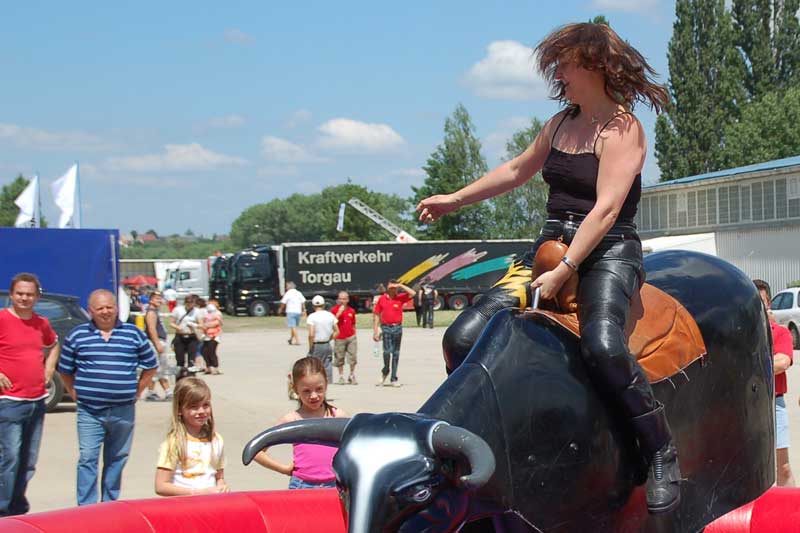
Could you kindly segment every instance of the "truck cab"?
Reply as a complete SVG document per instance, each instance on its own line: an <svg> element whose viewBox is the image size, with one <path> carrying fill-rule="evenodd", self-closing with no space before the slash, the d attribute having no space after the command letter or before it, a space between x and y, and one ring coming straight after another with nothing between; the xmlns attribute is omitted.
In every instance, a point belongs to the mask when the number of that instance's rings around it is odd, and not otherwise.
<svg viewBox="0 0 800 533"><path fill-rule="evenodd" d="M171 263L167 269L164 288L173 288L178 294L178 298L183 299L189 294L194 294L206 298L208 297L209 277L208 260L182 260Z"/></svg>
<svg viewBox="0 0 800 533"><path fill-rule="evenodd" d="M225 308L227 313L233 315L244 312L252 316L264 316L274 311L280 299L280 286L277 255L272 246L257 246L236 253L229 261L227 291Z"/></svg>
<svg viewBox="0 0 800 533"><path fill-rule="evenodd" d="M209 282L209 297L217 300L221 309L225 309L227 302L227 285L230 274L230 264L233 254L225 254L214 258L210 268L211 272Z"/></svg>

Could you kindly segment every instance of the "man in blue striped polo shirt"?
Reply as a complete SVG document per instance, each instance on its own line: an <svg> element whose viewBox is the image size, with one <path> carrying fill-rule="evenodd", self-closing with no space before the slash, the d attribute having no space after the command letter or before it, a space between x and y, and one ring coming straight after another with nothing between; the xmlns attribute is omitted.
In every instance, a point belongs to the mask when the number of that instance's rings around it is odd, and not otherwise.
<svg viewBox="0 0 800 533"><path fill-rule="evenodd" d="M119 497L122 472L128 457L132 441L135 415L135 402L149 383L157 368L156 356L145 336L136 326L119 321L115 295L106 290L96 290L89 296L89 309L92 320L73 329L64 340L58 368L67 389L77 403L77 427L80 454L77 469L77 505L96 504L98 497L97 490L98 464L101 447L103 452L103 465L101 495L103 501L115 500ZM137 367L144 369L137 380Z"/></svg>

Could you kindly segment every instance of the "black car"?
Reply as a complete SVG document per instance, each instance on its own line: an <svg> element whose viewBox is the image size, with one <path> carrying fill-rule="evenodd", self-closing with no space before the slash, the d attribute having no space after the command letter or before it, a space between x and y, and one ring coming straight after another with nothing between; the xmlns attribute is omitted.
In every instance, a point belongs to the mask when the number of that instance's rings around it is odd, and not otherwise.
<svg viewBox="0 0 800 533"><path fill-rule="evenodd" d="M89 316L81 306L78 298L73 296L44 293L34 307L34 312L48 319L52 327L57 334L61 343L72 328L89 320ZM61 400L70 398L65 394L64 385L57 371L47 386L48 395L46 400L47 411L52 411ZM6 308L11 306L9 295L8 291L0 291L0 308Z"/></svg>

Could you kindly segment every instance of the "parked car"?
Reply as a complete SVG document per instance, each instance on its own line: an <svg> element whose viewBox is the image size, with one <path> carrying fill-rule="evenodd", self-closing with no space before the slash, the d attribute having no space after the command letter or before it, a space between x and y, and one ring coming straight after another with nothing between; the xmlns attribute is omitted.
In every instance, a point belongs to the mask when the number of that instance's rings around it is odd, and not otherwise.
<svg viewBox="0 0 800 533"><path fill-rule="evenodd" d="M771 308L775 321L789 329L792 335L793 345L793 349L800 349L800 303L798 300L800 296L800 287L792 287L776 293L771 302Z"/></svg>
<svg viewBox="0 0 800 533"><path fill-rule="evenodd" d="M34 307L34 312L48 319L61 342L72 328L89 320L89 314L80 306L79 298L72 296L46 293L42 295ZM48 395L46 400L47 411L52 411L60 401L71 399L66 395L64 385L57 371L47 386ZM0 291L0 308L5 308L11 306L8 291Z"/></svg>

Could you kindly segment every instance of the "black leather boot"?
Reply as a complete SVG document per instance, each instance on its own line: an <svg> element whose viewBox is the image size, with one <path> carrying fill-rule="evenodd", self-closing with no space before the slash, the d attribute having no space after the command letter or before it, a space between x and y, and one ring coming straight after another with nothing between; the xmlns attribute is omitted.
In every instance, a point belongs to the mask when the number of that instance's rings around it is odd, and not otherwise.
<svg viewBox="0 0 800 533"><path fill-rule="evenodd" d="M678 460L677 450L672 443L671 435L662 404L657 404L656 409L631 420L637 434L641 452L645 458L651 457L646 486L648 511L652 514L670 512L680 504L680 487L681 475Z"/></svg>
<svg viewBox="0 0 800 533"><path fill-rule="evenodd" d="M677 450L671 441L653 455L646 485L648 511L653 514L670 512L680 504L680 485L681 475L678 462Z"/></svg>

